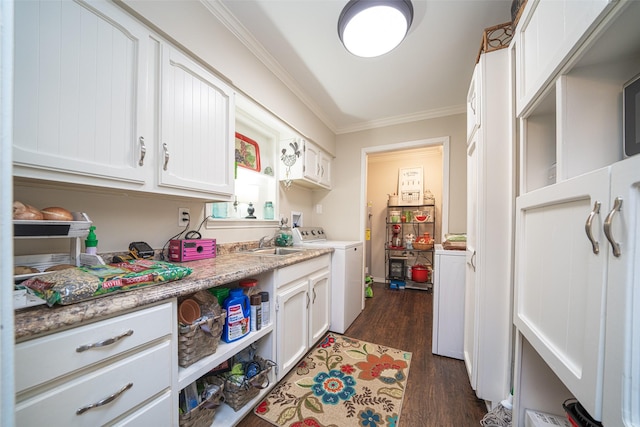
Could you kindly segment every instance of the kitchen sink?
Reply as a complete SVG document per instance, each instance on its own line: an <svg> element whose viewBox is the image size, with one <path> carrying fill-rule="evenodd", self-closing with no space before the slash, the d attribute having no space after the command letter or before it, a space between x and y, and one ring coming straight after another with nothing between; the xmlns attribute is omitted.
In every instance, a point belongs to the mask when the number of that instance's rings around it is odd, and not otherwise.
<svg viewBox="0 0 640 427"><path fill-rule="evenodd" d="M250 250L244 253L258 255L281 256L295 254L304 251L304 249L300 248L276 247L268 247L266 248L261 248Z"/></svg>

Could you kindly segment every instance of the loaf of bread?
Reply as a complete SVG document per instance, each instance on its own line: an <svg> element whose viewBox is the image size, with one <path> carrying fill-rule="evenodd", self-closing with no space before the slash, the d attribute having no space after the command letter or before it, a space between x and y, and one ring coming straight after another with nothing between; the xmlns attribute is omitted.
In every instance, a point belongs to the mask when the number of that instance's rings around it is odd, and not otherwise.
<svg viewBox="0 0 640 427"><path fill-rule="evenodd" d="M14 275L32 274L41 272L39 270L33 267L25 266L14 266Z"/></svg>
<svg viewBox="0 0 640 427"><path fill-rule="evenodd" d="M48 207L41 210L44 220L68 221L73 221L73 216L70 211L60 207Z"/></svg>
<svg viewBox="0 0 640 427"><path fill-rule="evenodd" d="M18 201L14 201L13 206L13 219L18 220L42 220L44 217L42 212L32 206Z"/></svg>

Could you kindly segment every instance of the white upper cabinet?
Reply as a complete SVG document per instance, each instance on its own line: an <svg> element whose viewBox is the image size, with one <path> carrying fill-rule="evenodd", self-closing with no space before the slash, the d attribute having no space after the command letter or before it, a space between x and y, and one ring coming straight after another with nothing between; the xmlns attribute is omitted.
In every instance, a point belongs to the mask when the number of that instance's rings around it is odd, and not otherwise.
<svg viewBox="0 0 640 427"><path fill-rule="evenodd" d="M46 177L51 173L67 173L66 181L77 182L81 176L133 184L133 189L146 181L144 137L149 124L144 111L147 87L146 51L149 34L146 29L117 7L104 2L65 1L52 0L48 1L21 1L15 3L14 148L13 153L16 175L30 177Z"/></svg>
<svg viewBox="0 0 640 427"><path fill-rule="evenodd" d="M233 90L226 84L192 59L170 45L162 44L161 105L161 130L158 146L159 152L160 186L181 188L229 196L233 194L234 136L235 106Z"/></svg>
<svg viewBox="0 0 640 427"><path fill-rule="evenodd" d="M288 183L294 182L302 186L310 188L318 188L331 189L331 171L332 157L318 146L312 142L299 138L285 140L281 142L280 171L279 176L281 181Z"/></svg>
<svg viewBox="0 0 640 427"><path fill-rule="evenodd" d="M519 81L516 94L516 106L519 115L524 109L565 62L570 54L575 52L581 41L585 39L588 32L597 24L604 13L613 2L609 0L540 0L529 2L518 25L516 36L519 44L519 56L516 62L516 74Z"/></svg>
<svg viewBox="0 0 640 427"><path fill-rule="evenodd" d="M482 79L481 73L482 73L481 67L475 66L471 82L468 91L466 104L467 108L467 132L468 144L471 137L480 125L480 121L481 117L479 107L480 109L480 103L478 96L481 91L480 87Z"/></svg>
<svg viewBox="0 0 640 427"><path fill-rule="evenodd" d="M230 200L234 188L233 173L234 168L233 149L235 94L231 88L204 67L171 45L112 2L101 0L42 0L15 2L14 141L13 150L14 176L214 200Z"/></svg>

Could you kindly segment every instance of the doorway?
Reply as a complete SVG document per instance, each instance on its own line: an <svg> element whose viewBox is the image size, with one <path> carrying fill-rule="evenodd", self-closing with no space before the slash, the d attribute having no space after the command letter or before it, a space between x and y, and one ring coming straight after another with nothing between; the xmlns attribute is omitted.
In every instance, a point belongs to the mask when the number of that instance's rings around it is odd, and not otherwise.
<svg viewBox="0 0 640 427"><path fill-rule="evenodd" d="M400 167L423 167L425 190L429 190L434 194L436 201L436 229L434 236L436 243L441 243L444 232L448 231L449 157L449 136L402 143L363 148L361 156L362 165L361 192L364 198L360 206L364 207L361 217L361 230L363 230L365 245L365 273L372 276L374 280L384 282L385 274L384 250L386 237L386 211L388 195L398 192L398 171Z"/></svg>

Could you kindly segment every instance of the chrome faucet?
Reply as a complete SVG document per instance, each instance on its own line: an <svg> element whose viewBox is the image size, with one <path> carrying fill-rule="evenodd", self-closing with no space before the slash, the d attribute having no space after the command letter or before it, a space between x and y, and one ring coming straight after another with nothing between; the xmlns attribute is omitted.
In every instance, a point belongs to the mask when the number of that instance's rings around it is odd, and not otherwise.
<svg viewBox="0 0 640 427"><path fill-rule="evenodd" d="M269 235L268 235L260 238L258 245L259 248L262 248L267 244L271 243L273 237Z"/></svg>

